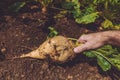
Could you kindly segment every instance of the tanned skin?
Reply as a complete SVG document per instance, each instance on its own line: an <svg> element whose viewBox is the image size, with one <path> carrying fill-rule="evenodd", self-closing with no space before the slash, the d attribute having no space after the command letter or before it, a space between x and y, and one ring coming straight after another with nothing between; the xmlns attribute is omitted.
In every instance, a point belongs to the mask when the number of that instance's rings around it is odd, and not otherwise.
<svg viewBox="0 0 120 80"><path fill-rule="evenodd" d="M78 42L80 42L84 44L75 48L74 49L75 54L76 53L80 53L87 50L94 49L98 48L106 44L108 44L120 47L120 31L103 31L105 32L100 32L94 33L83 35L78 39Z"/></svg>

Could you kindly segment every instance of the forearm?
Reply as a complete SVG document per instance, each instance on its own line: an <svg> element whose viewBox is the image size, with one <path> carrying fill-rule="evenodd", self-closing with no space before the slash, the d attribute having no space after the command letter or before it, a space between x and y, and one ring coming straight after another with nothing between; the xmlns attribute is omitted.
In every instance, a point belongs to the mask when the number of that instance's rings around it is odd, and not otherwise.
<svg viewBox="0 0 120 80"><path fill-rule="evenodd" d="M79 53L86 50L95 49L100 47L106 44L108 44L120 47L120 31L104 31L104 32L90 33L92 34L82 35L78 40L79 42L83 42L84 40L84 44L75 48L74 51L75 53Z"/></svg>
<svg viewBox="0 0 120 80"><path fill-rule="evenodd" d="M120 31L105 31L107 32L103 32L110 38L107 39L110 39L106 42L109 44L120 47Z"/></svg>

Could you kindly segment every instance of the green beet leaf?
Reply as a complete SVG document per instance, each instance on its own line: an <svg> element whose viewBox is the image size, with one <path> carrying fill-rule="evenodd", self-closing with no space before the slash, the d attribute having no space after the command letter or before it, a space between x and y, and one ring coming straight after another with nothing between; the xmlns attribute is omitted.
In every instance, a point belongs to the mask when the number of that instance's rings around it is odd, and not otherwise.
<svg viewBox="0 0 120 80"><path fill-rule="evenodd" d="M86 24L90 23L95 22L95 20L99 17L98 13L100 12L97 12L93 13L83 16L79 18L80 17L76 18L75 22L76 21L78 23Z"/></svg>
<svg viewBox="0 0 120 80"><path fill-rule="evenodd" d="M114 48L110 45L106 45L96 50L98 52L105 56L109 56L115 53L118 53L116 48Z"/></svg>
<svg viewBox="0 0 120 80"><path fill-rule="evenodd" d="M109 20L107 19L101 24L104 29L111 29L113 27L113 23Z"/></svg>
<svg viewBox="0 0 120 80"><path fill-rule="evenodd" d="M90 51L85 51L83 54L87 55L85 56L92 58L97 56L93 55L95 54Z"/></svg>
<svg viewBox="0 0 120 80"><path fill-rule="evenodd" d="M120 56L118 59L117 55L115 59L115 57L113 58L109 58L109 59L115 68L116 67L119 71L120 69Z"/></svg>
<svg viewBox="0 0 120 80"><path fill-rule="evenodd" d="M58 32L52 27L48 27L48 28L50 31L49 35L48 33L48 38L50 38L58 35Z"/></svg>
<svg viewBox="0 0 120 80"><path fill-rule="evenodd" d="M98 65L103 69L101 70L106 71L110 69L111 69L111 64L105 59L101 56L99 55L97 55L97 59Z"/></svg>

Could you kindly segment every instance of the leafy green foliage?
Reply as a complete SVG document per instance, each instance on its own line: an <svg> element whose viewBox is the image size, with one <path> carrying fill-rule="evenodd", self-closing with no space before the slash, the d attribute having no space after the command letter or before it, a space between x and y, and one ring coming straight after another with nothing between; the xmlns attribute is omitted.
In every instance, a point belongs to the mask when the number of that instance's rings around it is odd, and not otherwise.
<svg viewBox="0 0 120 80"><path fill-rule="evenodd" d="M102 68L103 71L106 71L112 68L110 67L113 66L117 68L119 71L120 69L120 57L119 50L115 48L114 48L110 45L105 45L105 46L100 48L96 50L93 50L84 52L84 53L87 57L96 58L97 60L98 65Z"/></svg>
<svg viewBox="0 0 120 80"><path fill-rule="evenodd" d="M101 23L100 27L101 25L103 29L120 29L120 27L115 25L119 25L120 23L120 13L119 15L120 11L120 0L57 0L59 1L55 0L28 0L21 2L17 2L13 4L13 5L9 8L15 12L17 12L29 2L34 1L38 2L42 5L42 9L41 9L44 14L46 12L48 7L51 6L57 6L53 4L55 4L55 2L58 2L59 4L59 8L63 7L62 8L60 11L60 14L57 14L55 17L57 18L62 17L67 14L62 12L66 11L71 14L72 14L76 22L80 24L86 24L93 23L95 22L97 18L101 17L105 20ZM114 27L115 26L117 27Z"/></svg>
<svg viewBox="0 0 120 80"><path fill-rule="evenodd" d="M92 58L96 57L92 51L87 51L83 53L88 57Z"/></svg>
<svg viewBox="0 0 120 80"><path fill-rule="evenodd" d="M105 58L99 55L95 55L97 56L97 61L99 66L100 64L100 68L101 67L103 71L107 71L107 70L111 69L111 64L105 59L103 59Z"/></svg>
<svg viewBox="0 0 120 80"><path fill-rule="evenodd" d="M93 23L95 22L97 18L102 17L104 19L106 20L102 22L101 25L103 28L104 29L120 29L120 28L113 27L114 26L119 24L120 16L120 1L118 0L79 0L81 1L77 0L65 0L62 4L62 8L69 10L69 13L70 11L73 15L73 18L74 16L76 22L80 24L86 24Z"/></svg>
<svg viewBox="0 0 120 80"><path fill-rule="evenodd" d="M73 17L74 17L76 22L80 24L88 24L94 22L95 22L95 20L99 17L98 13L100 13L96 11L94 6L90 5L89 5L85 7L83 8L85 9L80 9L82 5L83 4L80 4L79 0L73 0L65 2L62 6L64 9L68 9L73 15Z"/></svg>
<svg viewBox="0 0 120 80"><path fill-rule="evenodd" d="M120 55L119 55L116 56L112 58L109 58L109 59L113 64L114 62L114 66L119 70L120 70ZM119 56L119 58L117 57Z"/></svg>
<svg viewBox="0 0 120 80"><path fill-rule="evenodd" d="M104 29L109 29L113 27L113 24L110 20L106 19L105 22L104 20L102 24L101 24Z"/></svg>
<svg viewBox="0 0 120 80"><path fill-rule="evenodd" d="M114 26L119 23L116 22L119 21L120 17L119 12L120 14L120 0L93 0L93 3L96 5L98 6L96 7L100 8L98 5L103 5L103 9L101 10L102 14L100 15L106 20L102 23L102 27L105 29L119 29L112 26Z"/></svg>
<svg viewBox="0 0 120 80"><path fill-rule="evenodd" d="M48 28L50 31L49 35L48 33L48 38L50 38L58 35L58 32L52 27L48 27Z"/></svg>
<svg viewBox="0 0 120 80"><path fill-rule="evenodd" d="M89 15L84 15L84 16L80 18L76 18L76 20L74 20L78 23L86 24L90 23L95 22L95 20L99 17L98 12L94 12L96 13L87 14Z"/></svg>

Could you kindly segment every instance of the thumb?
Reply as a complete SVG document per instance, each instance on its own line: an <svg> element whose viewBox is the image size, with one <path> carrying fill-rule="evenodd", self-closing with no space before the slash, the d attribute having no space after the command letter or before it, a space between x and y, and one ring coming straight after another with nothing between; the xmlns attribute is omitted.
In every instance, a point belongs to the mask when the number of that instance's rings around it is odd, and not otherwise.
<svg viewBox="0 0 120 80"><path fill-rule="evenodd" d="M88 47L84 44L80 46L79 46L75 48L74 49L75 54L76 53L80 53L86 50L88 50Z"/></svg>

